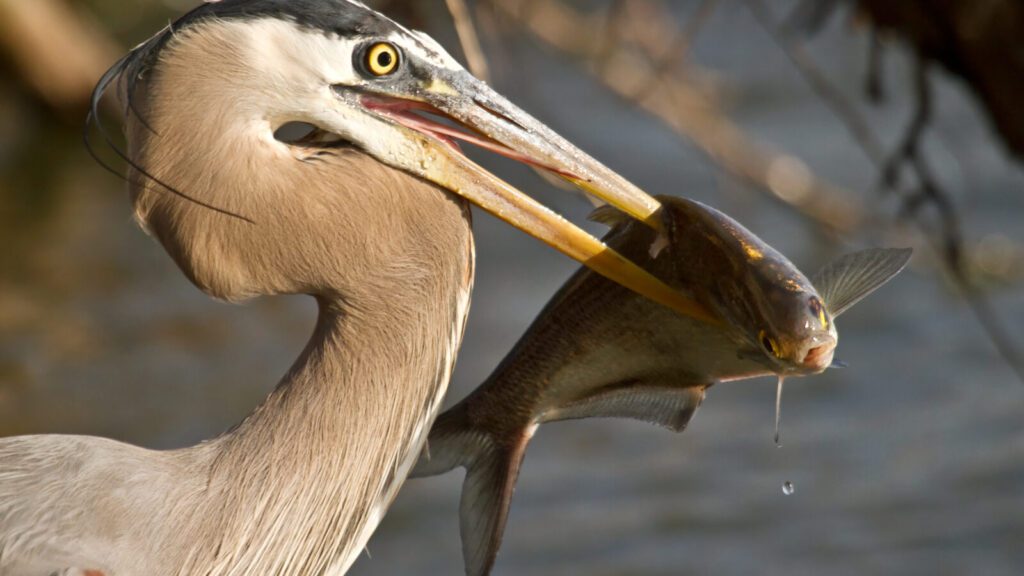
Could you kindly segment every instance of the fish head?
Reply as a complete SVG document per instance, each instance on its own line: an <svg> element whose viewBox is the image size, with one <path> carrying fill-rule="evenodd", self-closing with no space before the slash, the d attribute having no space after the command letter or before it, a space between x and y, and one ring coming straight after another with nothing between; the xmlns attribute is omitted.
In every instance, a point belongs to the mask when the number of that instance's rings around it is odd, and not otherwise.
<svg viewBox="0 0 1024 576"><path fill-rule="evenodd" d="M838 342L838 335L833 319L818 293L804 276L791 266L786 266L784 279L773 273L770 281L766 281L764 274L751 273L751 281L757 285L748 295L752 302L752 322L744 323L747 327L748 355L752 357L760 356L759 360L775 373L781 375L806 375L820 373L832 364L834 352Z"/></svg>
<svg viewBox="0 0 1024 576"><path fill-rule="evenodd" d="M832 366L843 366L832 357L839 338L834 319L860 300L886 283L905 267L913 252L909 249L873 248L845 255L830 263L817 274L813 283L776 252L762 262L751 267L752 300L760 299L763 304L756 309L759 315L758 323L764 327L757 332L756 345L779 376L816 374Z"/></svg>
<svg viewBox="0 0 1024 576"><path fill-rule="evenodd" d="M613 228L605 238L606 243L696 303L708 313L700 317L689 315L700 322L689 324L688 338L698 342L716 335L717 351L758 363L781 377L815 374L842 363L833 359L838 337L834 319L896 275L908 263L911 249L870 249L842 256L819 271L812 282L788 259L729 216L709 206L686 198L660 195L662 226L656 229L610 206L599 207L590 217ZM721 346L736 346L725 352Z"/></svg>
<svg viewBox="0 0 1024 576"><path fill-rule="evenodd" d="M658 196L662 204L668 259L676 266L654 272L669 284L689 293L720 320L719 325L708 329L725 329L741 358L755 361L781 376L819 373L831 365L837 341L837 333L827 304L806 276L784 256L726 214L699 202L683 198Z"/></svg>

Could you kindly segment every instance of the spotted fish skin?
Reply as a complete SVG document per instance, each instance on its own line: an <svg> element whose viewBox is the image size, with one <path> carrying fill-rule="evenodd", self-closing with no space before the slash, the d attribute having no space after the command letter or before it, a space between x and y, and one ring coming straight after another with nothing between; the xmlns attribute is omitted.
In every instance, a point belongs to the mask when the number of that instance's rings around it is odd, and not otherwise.
<svg viewBox="0 0 1024 576"><path fill-rule="evenodd" d="M437 419L412 477L432 476L461 466L467 469L460 506L460 528L467 575L487 575L495 562L523 455L537 427L545 422L592 417L625 417L644 421L682 432L703 400L707 388L719 382L783 373L800 375L822 371L831 361L831 350L811 366L767 353L758 338L771 330L781 355L794 354L804 360L808 346L828 338L835 347L834 317L829 315L813 285L792 263L727 215L697 202L677 197L661 197L664 229L659 232L609 207L599 208L591 217L612 227L603 241L672 287L684 292L718 317L720 323L710 323L680 315L582 267L557 292L485 383ZM832 269L828 278L866 277ZM841 284L828 290L849 300Z"/></svg>

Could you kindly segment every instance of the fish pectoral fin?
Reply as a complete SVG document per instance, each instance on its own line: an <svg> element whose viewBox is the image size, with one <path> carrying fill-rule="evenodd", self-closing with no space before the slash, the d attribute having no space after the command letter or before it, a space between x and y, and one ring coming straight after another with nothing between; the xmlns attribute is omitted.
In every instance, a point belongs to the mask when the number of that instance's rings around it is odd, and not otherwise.
<svg viewBox="0 0 1024 576"><path fill-rule="evenodd" d="M630 381L604 387L589 395L549 413L546 420L561 420L597 417L628 418L662 426L676 432L683 432L704 399L706 385Z"/></svg>
<svg viewBox="0 0 1024 576"><path fill-rule="evenodd" d="M518 438L510 439L511 445L492 445L491 449L482 453L468 466L463 485L460 506L460 531L466 576L485 576L490 573L495 563L501 544L520 467L530 436L525 429Z"/></svg>
<svg viewBox="0 0 1024 576"><path fill-rule="evenodd" d="M841 256L824 267L814 276L813 283L833 318L838 316L899 273L907 265L913 249L894 249L874 248Z"/></svg>
<svg viewBox="0 0 1024 576"><path fill-rule="evenodd" d="M613 206L604 204L594 209L588 216L588 220L605 225L612 228L632 222L632 218L624 212Z"/></svg>

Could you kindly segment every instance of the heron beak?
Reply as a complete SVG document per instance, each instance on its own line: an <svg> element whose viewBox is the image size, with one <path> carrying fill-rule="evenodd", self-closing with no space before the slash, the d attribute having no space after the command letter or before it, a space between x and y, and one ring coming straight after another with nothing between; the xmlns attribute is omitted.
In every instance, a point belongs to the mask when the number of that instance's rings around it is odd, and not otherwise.
<svg viewBox="0 0 1024 576"><path fill-rule="evenodd" d="M413 150L403 146L405 157L416 156L416 160L404 167L468 200L508 223L539 239L604 276L682 314L710 323L721 322L700 304L662 282L591 235L468 159L455 141L468 143L552 173L655 228L661 228L659 202L577 148L464 71L445 71L413 94L362 93L359 100L365 108L407 129L407 134L416 144Z"/></svg>

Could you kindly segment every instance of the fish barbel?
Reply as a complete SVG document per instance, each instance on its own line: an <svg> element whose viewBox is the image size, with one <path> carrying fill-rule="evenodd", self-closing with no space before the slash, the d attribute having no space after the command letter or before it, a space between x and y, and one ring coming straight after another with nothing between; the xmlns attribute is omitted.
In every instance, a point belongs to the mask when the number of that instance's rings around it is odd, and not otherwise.
<svg viewBox="0 0 1024 576"><path fill-rule="evenodd" d="M910 249L871 249L843 256L822 269L811 282L783 256L724 213L689 199L661 196L664 228L660 232L608 206L598 208L591 217L612 227L604 242L701 306L706 313L688 318L581 267L560 289L489 378L466 398L437 418L426 448L411 477L433 476L461 466L467 468L460 505L460 528L467 575L479 576L489 573L497 555L524 452L537 427L545 422L594 417L625 417L661 425L677 432L684 430L713 384L775 374L781 378L819 373L832 365L837 336L834 318L897 274L909 260Z"/></svg>

